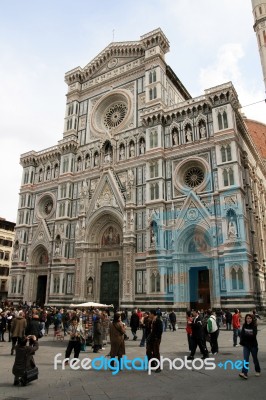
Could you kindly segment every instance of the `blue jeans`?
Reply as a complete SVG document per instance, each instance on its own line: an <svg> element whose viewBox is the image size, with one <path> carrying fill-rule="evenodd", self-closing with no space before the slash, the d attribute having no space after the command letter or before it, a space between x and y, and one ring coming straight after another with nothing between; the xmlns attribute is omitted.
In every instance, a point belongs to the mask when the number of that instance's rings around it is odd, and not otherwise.
<svg viewBox="0 0 266 400"><path fill-rule="evenodd" d="M256 372L260 373L261 370L257 355L258 353L258 348L257 346L253 347L249 347L243 346L243 356L247 364L249 361L250 352L252 354L255 370ZM244 367L243 366L242 371L246 376L248 372L248 369Z"/></svg>
<svg viewBox="0 0 266 400"><path fill-rule="evenodd" d="M237 344L237 337L241 337L240 336L241 331L240 328L233 328L233 345L236 346Z"/></svg>

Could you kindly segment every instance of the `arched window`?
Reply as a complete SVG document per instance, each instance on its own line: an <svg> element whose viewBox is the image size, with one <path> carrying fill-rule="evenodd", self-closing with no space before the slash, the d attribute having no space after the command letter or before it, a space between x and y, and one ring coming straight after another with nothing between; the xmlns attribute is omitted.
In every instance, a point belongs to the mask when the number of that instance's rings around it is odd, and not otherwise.
<svg viewBox="0 0 266 400"><path fill-rule="evenodd" d="M150 178L153 178L158 176L159 171L159 167L158 162L153 162L155 163L150 164Z"/></svg>
<svg viewBox="0 0 266 400"><path fill-rule="evenodd" d="M223 176L224 186L229 186L228 173L226 169L224 169L223 172Z"/></svg>
<svg viewBox="0 0 266 400"><path fill-rule="evenodd" d="M151 88L149 91L149 100L152 100L153 98L153 92Z"/></svg>
<svg viewBox="0 0 266 400"><path fill-rule="evenodd" d="M224 129L227 129L228 127L227 113L224 111L223 114L223 123Z"/></svg>
<svg viewBox="0 0 266 400"><path fill-rule="evenodd" d="M222 162L226 162L226 151L224 146L222 146L221 149L221 156Z"/></svg>
<svg viewBox="0 0 266 400"><path fill-rule="evenodd" d="M232 285L232 289L235 290L237 289L237 274L235 268L232 268L231 275Z"/></svg>
<svg viewBox="0 0 266 400"><path fill-rule="evenodd" d="M150 72L149 75L149 84L153 83L152 82L152 72Z"/></svg>
<svg viewBox="0 0 266 400"><path fill-rule="evenodd" d="M226 147L227 161L231 161L232 160L231 147L228 143L228 145Z"/></svg>
<svg viewBox="0 0 266 400"><path fill-rule="evenodd" d="M155 86L153 89L153 99L157 98L157 89Z"/></svg>
<svg viewBox="0 0 266 400"><path fill-rule="evenodd" d="M223 113L219 112L218 115L218 126L219 130L226 129L228 128L228 122L227 115L226 111L223 111Z"/></svg>
<svg viewBox="0 0 266 400"><path fill-rule="evenodd" d="M77 172L81 171L82 167L81 169L82 163L82 161L80 155L77 160L77 164L76 168Z"/></svg>
<svg viewBox="0 0 266 400"><path fill-rule="evenodd" d="M20 278L18 286L18 293L21 293L22 285L22 281Z"/></svg>
<svg viewBox="0 0 266 400"><path fill-rule="evenodd" d="M151 194L151 200L159 199L159 184L157 183L155 183L151 185L151 191L150 196Z"/></svg>
<svg viewBox="0 0 266 400"><path fill-rule="evenodd" d="M157 272L152 272L151 277L151 292L160 292L160 274Z"/></svg>
<svg viewBox="0 0 266 400"><path fill-rule="evenodd" d="M234 185L234 173L232 168L230 168L228 173L229 177L229 183L230 185Z"/></svg>
<svg viewBox="0 0 266 400"><path fill-rule="evenodd" d="M219 130L222 130L223 128L222 118L221 113L218 113L218 124Z"/></svg>
<svg viewBox="0 0 266 400"><path fill-rule="evenodd" d="M242 266L236 265L232 267L231 272L231 284L232 290L243 290L244 288L244 278Z"/></svg>
<svg viewBox="0 0 266 400"><path fill-rule="evenodd" d="M150 148L153 148L158 146L158 135L157 131L151 131L150 134Z"/></svg>
<svg viewBox="0 0 266 400"><path fill-rule="evenodd" d="M156 82L157 77L156 76L156 70L154 70L153 73L153 82Z"/></svg>
<svg viewBox="0 0 266 400"><path fill-rule="evenodd" d="M13 277L12 280L11 291L12 293L16 293L16 289L17 281L16 277Z"/></svg>

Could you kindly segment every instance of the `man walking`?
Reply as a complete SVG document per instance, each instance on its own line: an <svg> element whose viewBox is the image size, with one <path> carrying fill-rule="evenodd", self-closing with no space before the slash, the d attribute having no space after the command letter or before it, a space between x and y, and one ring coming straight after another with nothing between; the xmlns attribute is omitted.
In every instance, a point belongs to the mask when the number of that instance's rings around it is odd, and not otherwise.
<svg viewBox="0 0 266 400"><path fill-rule="evenodd" d="M202 321L197 311L193 310L192 312L193 320L191 325L192 331L192 337L191 335L192 342L191 353L189 357L188 356L188 360L193 360L196 350L196 349L198 345L203 356L202 359L208 358L209 354L207 349L206 344L203 327L202 325Z"/></svg>

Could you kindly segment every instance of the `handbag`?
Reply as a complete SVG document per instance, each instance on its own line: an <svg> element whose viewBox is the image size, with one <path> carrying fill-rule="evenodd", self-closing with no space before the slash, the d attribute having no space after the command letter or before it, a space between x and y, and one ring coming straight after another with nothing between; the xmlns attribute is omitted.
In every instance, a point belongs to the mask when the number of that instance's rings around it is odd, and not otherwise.
<svg viewBox="0 0 266 400"><path fill-rule="evenodd" d="M35 367L29 370L26 370L23 375L23 377L22 377L25 384L38 379L38 375L39 371L38 372L38 367Z"/></svg>

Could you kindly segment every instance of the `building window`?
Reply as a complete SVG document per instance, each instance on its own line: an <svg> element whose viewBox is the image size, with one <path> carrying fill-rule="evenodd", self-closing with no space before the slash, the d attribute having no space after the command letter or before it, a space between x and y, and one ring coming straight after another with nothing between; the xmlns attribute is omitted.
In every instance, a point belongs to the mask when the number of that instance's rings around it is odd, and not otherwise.
<svg viewBox="0 0 266 400"><path fill-rule="evenodd" d="M223 172L223 176L224 186L229 186L234 185L234 173L232 168L228 168L230 169L224 169Z"/></svg>
<svg viewBox="0 0 266 400"><path fill-rule="evenodd" d="M16 293L17 278L16 280L15 276L13 279L12 277L11 288L11 293Z"/></svg>
<svg viewBox="0 0 266 400"><path fill-rule="evenodd" d="M167 268L167 270L165 276L165 292L168 293L173 293L173 272L172 268Z"/></svg>
<svg viewBox="0 0 266 400"><path fill-rule="evenodd" d="M151 131L150 134L150 148L154 148L158 146L158 132L156 131Z"/></svg>
<svg viewBox="0 0 266 400"><path fill-rule="evenodd" d="M219 112L218 115L218 124L219 130L226 129L228 128L228 124L227 113L224 111L223 113Z"/></svg>
<svg viewBox="0 0 266 400"><path fill-rule="evenodd" d="M68 294L72 294L74 291L74 274L67 274L66 292Z"/></svg>
<svg viewBox="0 0 266 400"><path fill-rule="evenodd" d="M60 278L59 276L55 276L53 280L53 293L59 293L60 285Z"/></svg>
<svg viewBox="0 0 266 400"><path fill-rule="evenodd" d="M28 183L29 173L29 172L27 169L24 174L24 179L23 183L26 184Z"/></svg>
<svg viewBox="0 0 266 400"><path fill-rule="evenodd" d="M149 76L149 84L156 82L157 77L156 76L156 70L152 70L154 71L150 71Z"/></svg>
<svg viewBox="0 0 266 400"><path fill-rule="evenodd" d="M136 294L145 293L145 284L146 272L142 270L138 270L140 271L136 271Z"/></svg>
<svg viewBox="0 0 266 400"><path fill-rule="evenodd" d="M156 271L151 273L151 292L160 292L160 275L158 271Z"/></svg>
<svg viewBox="0 0 266 400"><path fill-rule="evenodd" d="M158 162L153 162L155 163L150 164L150 178L153 178L158 177L159 171L159 169Z"/></svg>
<svg viewBox="0 0 266 400"><path fill-rule="evenodd" d="M151 184L150 192L150 196L151 200L154 200L159 199L159 183L153 183L155 184Z"/></svg>
<svg viewBox="0 0 266 400"><path fill-rule="evenodd" d="M222 146L221 149L221 156L222 162L230 161L232 160L231 147L229 144L225 146Z"/></svg>
<svg viewBox="0 0 266 400"><path fill-rule="evenodd" d="M86 100L80 103L80 110L79 115L82 115L87 113L88 101Z"/></svg>
<svg viewBox="0 0 266 400"><path fill-rule="evenodd" d="M231 286L233 290L243 290L244 288L244 282L243 271L242 267L238 266L234 266L231 270Z"/></svg>
<svg viewBox="0 0 266 400"><path fill-rule="evenodd" d="M156 98L157 98L157 89L155 86L154 88L150 88L149 93L149 99L152 100Z"/></svg>

